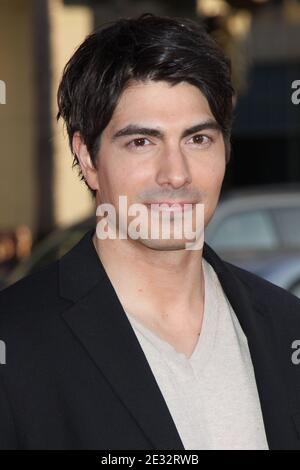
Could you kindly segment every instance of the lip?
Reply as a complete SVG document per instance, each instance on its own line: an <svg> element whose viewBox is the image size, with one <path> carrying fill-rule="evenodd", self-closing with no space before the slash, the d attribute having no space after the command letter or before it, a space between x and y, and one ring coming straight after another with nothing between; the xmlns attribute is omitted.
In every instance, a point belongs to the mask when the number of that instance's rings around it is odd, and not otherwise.
<svg viewBox="0 0 300 470"><path fill-rule="evenodd" d="M167 211L171 212L176 211L184 211L192 209L195 203L196 202L184 201L157 201L153 202L148 202L144 204L155 211ZM164 207L160 206L163 204L165 206L167 205L168 207ZM184 205L189 205L187 206Z"/></svg>
<svg viewBox="0 0 300 470"><path fill-rule="evenodd" d="M153 204L166 204L170 205L177 204L183 205L184 204L195 204L195 202L193 201L152 201L144 203L148 205Z"/></svg>

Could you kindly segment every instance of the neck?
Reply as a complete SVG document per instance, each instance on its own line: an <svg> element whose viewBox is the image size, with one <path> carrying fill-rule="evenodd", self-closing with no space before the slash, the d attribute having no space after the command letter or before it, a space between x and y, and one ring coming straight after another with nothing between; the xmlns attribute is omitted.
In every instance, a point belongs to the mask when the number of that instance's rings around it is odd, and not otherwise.
<svg viewBox="0 0 300 470"><path fill-rule="evenodd" d="M93 240L97 253L125 310L133 313L137 313L141 316L155 317L158 322L170 322L170 324L178 324L189 316L191 321L198 321L200 307L204 304L204 283L202 265L202 250L155 250L135 241L128 239L98 239L94 233Z"/></svg>

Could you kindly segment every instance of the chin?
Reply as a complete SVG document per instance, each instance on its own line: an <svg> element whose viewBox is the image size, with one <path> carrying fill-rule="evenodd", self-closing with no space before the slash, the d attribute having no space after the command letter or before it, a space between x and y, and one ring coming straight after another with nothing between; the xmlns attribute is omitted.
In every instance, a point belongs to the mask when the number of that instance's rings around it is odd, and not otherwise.
<svg viewBox="0 0 300 470"><path fill-rule="evenodd" d="M153 250L160 251L172 251L185 250L188 243L191 243L191 240L183 239L172 239L174 240L166 239L157 239L153 240L149 239L143 239L141 238L133 241Z"/></svg>

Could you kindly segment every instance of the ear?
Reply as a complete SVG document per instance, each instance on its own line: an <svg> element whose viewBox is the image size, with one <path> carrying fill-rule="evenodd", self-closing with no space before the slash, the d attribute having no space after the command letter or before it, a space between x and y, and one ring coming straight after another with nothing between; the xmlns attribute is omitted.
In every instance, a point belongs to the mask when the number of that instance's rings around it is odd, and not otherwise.
<svg viewBox="0 0 300 470"><path fill-rule="evenodd" d="M72 140L72 145L73 153L77 156L83 176L89 187L94 190L99 190L99 186L98 179L97 170L94 165L91 158L86 146L80 133L78 131L74 133Z"/></svg>

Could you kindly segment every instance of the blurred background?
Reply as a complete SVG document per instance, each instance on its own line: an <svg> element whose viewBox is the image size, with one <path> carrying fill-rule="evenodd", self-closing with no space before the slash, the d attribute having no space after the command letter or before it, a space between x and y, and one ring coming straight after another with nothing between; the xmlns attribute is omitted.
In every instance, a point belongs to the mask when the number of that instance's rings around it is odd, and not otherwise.
<svg viewBox="0 0 300 470"><path fill-rule="evenodd" d="M233 83L237 93L232 141L232 157L228 166L218 209L206 231L205 239L223 258L255 273L300 296L300 0L0 0L0 255L0 289L5 287L62 255L95 223L92 199L83 182L79 181L76 168L72 170L72 158L62 123L56 124L56 93L64 65L86 35L106 22L123 16L128 17L147 12L171 16L182 16L205 22L209 31L231 58L233 69Z"/></svg>

